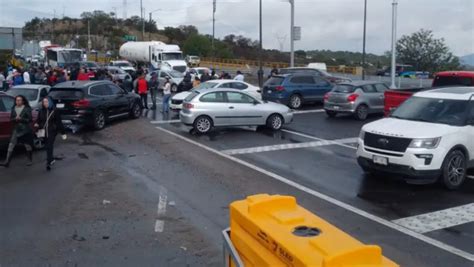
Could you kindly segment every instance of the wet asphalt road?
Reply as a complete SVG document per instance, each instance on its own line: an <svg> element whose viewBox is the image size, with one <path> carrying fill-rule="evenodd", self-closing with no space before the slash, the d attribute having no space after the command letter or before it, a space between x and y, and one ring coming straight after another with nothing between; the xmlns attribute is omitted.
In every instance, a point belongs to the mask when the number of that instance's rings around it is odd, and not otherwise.
<svg viewBox="0 0 474 267"><path fill-rule="evenodd" d="M55 164L53 171L49 173L44 170L44 152L36 152L34 167L24 168L25 157L18 152L10 169L0 169L0 266L222 266L221 230L228 226L228 203L256 193L295 195L301 205L366 243L382 245L385 255L403 266L474 266L474 262L360 215L267 175L188 142L190 140L208 148L220 151L269 172L286 178L302 186L388 221L473 203L474 180L470 180L461 191L450 192L437 185L421 186L409 185L394 177L365 177L355 161L354 139L363 123L346 116L328 120L323 112L317 112L320 106L306 106L305 110L317 110L295 115L295 121L280 132L276 133L246 127L219 130L208 136L197 136L190 134L189 129L176 122L176 113L163 118L162 113L149 111L142 119L117 121L100 132L84 131L58 143L56 154L64 158ZM422 234L437 241L463 251L468 255L474 254L474 222ZM325 144L297 149L290 146L318 140L340 140L344 145ZM368 121L380 118L374 115ZM169 133L173 133L186 139L179 138ZM264 151L271 146L272 151Z"/></svg>

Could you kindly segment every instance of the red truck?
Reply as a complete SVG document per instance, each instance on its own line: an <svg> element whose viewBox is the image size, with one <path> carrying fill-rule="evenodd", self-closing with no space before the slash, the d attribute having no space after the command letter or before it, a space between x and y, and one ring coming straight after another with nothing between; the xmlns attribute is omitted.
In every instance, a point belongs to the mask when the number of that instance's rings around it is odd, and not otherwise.
<svg viewBox="0 0 474 267"><path fill-rule="evenodd" d="M474 71L446 71L437 73L433 80L432 87L461 86L474 86ZM403 89L389 90L385 91L384 110L385 116L387 116L395 109L414 94L421 91L426 90L433 89L431 88L410 88L408 89Z"/></svg>

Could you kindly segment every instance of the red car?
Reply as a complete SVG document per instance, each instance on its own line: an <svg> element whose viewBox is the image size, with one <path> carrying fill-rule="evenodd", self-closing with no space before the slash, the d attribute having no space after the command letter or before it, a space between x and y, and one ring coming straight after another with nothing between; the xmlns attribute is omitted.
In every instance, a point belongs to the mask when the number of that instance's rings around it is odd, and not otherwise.
<svg viewBox="0 0 474 267"><path fill-rule="evenodd" d="M5 147L8 145L13 128L13 124L10 120L11 110L14 105L14 100L15 102L15 98L2 92L0 92L0 147ZM44 141L35 137L34 144L35 149L41 149L44 145ZM33 111L33 121L36 121L38 113L37 111ZM32 128L34 123L32 122Z"/></svg>

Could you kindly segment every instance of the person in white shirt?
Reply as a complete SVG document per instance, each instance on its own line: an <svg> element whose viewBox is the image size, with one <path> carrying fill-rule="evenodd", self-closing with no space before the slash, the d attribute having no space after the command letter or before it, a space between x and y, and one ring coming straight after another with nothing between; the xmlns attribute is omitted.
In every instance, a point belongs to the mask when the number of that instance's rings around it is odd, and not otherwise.
<svg viewBox="0 0 474 267"><path fill-rule="evenodd" d="M6 89L7 88L3 88L4 86L4 84L6 80L5 76L3 74L2 70L0 70L0 91L2 91Z"/></svg>
<svg viewBox="0 0 474 267"><path fill-rule="evenodd" d="M27 70L25 70L23 74L23 79L25 84L29 84L31 83L30 76Z"/></svg>
<svg viewBox="0 0 474 267"><path fill-rule="evenodd" d="M237 71L237 75L235 76L234 80L240 81L244 81L244 76L241 71Z"/></svg>
<svg viewBox="0 0 474 267"><path fill-rule="evenodd" d="M163 89L163 101L162 103L163 113L168 113L169 109L169 100L171 96L171 89L170 78L167 76L165 79L165 83Z"/></svg>

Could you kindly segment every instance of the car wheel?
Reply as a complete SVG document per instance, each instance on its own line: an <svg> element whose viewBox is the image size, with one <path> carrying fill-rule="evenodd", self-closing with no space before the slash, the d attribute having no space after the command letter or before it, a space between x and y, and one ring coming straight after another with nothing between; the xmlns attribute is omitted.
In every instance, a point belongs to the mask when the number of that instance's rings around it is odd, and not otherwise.
<svg viewBox="0 0 474 267"><path fill-rule="evenodd" d="M302 105L302 97L296 94L290 97L289 103L289 107L293 109L299 109Z"/></svg>
<svg viewBox="0 0 474 267"><path fill-rule="evenodd" d="M137 103L135 103L132 107L131 112L130 110L130 114L131 118L135 119L140 117L141 115L141 108L139 104Z"/></svg>
<svg viewBox="0 0 474 267"><path fill-rule="evenodd" d="M449 152L445 159L443 163L442 170L442 180L445 186L446 187L451 190L455 190L459 188L464 182L466 178L466 170L467 164L465 155L462 151L458 150L454 150Z"/></svg>
<svg viewBox="0 0 474 267"><path fill-rule="evenodd" d="M176 92L178 91L178 86L175 84L173 84L171 88L171 91L175 93Z"/></svg>
<svg viewBox="0 0 474 267"><path fill-rule="evenodd" d="M106 123L106 116L104 112L100 110L98 110L94 112L93 120L94 119L93 123L94 129L99 130L100 130L104 128Z"/></svg>
<svg viewBox="0 0 474 267"><path fill-rule="evenodd" d="M368 115L368 107L365 105L359 105L355 111L355 113L354 115L357 120L361 120L362 121L367 119Z"/></svg>
<svg viewBox="0 0 474 267"><path fill-rule="evenodd" d="M45 146L45 142L44 138L39 138L35 136L33 140L33 146L35 150L40 150L44 148Z"/></svg>
<svg viewBox="0 0 474 267"><path fill-rule="evenodd" d="M205 134L212 130L213 123L211 118L207 116L200 116L194 121L193 125L194 129L200 134Z"/></svg>
<svg viewBox="0 0 474 267"><path fill-rule="evenodd" d="M278 114L272 114L267 120L266 124L268 128L273 129L271 130L277 131L281 129L283 125L284 122L282 116Z"/></svg>
<svg viewBox="0 0 474 267"><path fill-rule="evenodd" d="M326 110L326 113L328 117L333 118L337 116L337 112L328 110Z"/></svg>

